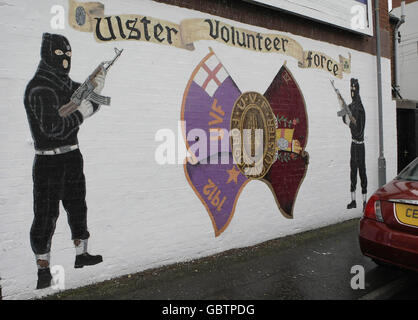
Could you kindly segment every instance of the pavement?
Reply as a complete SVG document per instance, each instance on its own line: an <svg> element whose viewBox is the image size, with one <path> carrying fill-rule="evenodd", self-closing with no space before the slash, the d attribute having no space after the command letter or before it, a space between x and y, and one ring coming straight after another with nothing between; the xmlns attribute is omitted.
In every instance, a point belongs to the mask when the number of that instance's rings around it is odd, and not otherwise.
<svg viewBox="0 0 418 320"><path fill-rule="evenodd" d="M358 218L335 225L273 240L251 247L240 249L235 249L202 259L172 265L125 276L85 287L58 293L45 299L68 299L85 300L94 299L177 300L322 300L341 299L347 300L406 299L418 299L418 274L395 268L378 266L368 258L361 254L358 242ZM353 290L351 286L352 277L351 268L356 265L363 266L365 271L365 288Z"/></svg>

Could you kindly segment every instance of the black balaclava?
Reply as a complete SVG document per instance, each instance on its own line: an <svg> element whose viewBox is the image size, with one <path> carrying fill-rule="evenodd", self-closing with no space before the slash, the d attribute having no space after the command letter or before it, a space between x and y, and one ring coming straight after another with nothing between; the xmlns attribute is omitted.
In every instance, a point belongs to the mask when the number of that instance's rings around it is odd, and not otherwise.
<svg viewBox="0 0 418 320"><path fill-rule="evenodd" d="M354 78L351 78L350 82L351 96L353 101L356 101L360 99L359 89L360 91L358 80Z"/></svg>
<svg viewBox="0 0 418 320"><path fill-rule="evenodd" d="M44 33L43 36L41 48L41 60L45 63L57 73L60 75L66 75L70 72L71 64L71 47L67 38L61 35L56 34Z"/></svg>

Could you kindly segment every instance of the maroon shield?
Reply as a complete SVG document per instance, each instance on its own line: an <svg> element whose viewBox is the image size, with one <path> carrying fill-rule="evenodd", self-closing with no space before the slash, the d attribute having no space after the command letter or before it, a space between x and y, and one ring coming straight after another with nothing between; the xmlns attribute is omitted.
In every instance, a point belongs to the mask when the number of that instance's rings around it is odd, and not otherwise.
<svg viewBox="0 0 418 320"><path fill-rule="evenodd" d="M308 134L308 121L305 103L302 93L294 78L284 64L267 90L264 95L269 102L272 109L278 121L278 130L284 130L293 131L292 141L297 144L296 150L285 151L279 150L277 161L272 166L269 172L262 180L268 185L272 191L280 210L285 217L292 218L294 205L299 190L307 171L309 155L305 150Z"/></svg>

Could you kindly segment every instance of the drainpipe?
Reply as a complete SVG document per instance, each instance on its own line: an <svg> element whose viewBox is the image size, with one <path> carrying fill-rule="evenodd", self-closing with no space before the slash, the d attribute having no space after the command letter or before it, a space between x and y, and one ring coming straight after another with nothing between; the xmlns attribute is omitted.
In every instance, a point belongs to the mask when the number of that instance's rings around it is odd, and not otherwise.
<svg viewBox="0 0 418 320"><path fill-rule="evenodd" d="M378 183L379 187L383 186L386 182L386 161L384 157L383 132L383 125L382 102L382 89L381 66L381 52L380 29L379 0L375 0L375 12L376 34L376 44L377 78L378 100L378 107L379 129L379 147L378 170Z"/></svg>
<svg viewBox="0 0 418 320"><path fill-rule="evenodd" d="M399 74L399 63L398 46L400 42L401 38L400 40L399 28L405 21L405 1L401 1L401 19L397 18L396 17L397 21L394 31L394 74L395 90L396 94L400 95Z"/></svg>

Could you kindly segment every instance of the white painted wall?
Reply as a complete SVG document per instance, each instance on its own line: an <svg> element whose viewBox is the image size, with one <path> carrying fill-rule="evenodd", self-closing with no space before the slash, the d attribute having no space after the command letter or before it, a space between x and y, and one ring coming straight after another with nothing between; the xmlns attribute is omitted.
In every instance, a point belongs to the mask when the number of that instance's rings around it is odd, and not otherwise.
<svg viewBox="0 0 418 320"><path fill-rule="evenodd" d="M85 161L91 253L104 255L104 263L88 268L73 270L74 251L64 210L59 218L52 246L52 265L62 265L66 270L66 288L72 288L155 267L209 255L233 248L248 246L272 239L361 216L361 209L345 210L350 198L349 162L351 138L349 130L336 115L338 102L329 82L330 76L326 71L298 68L296 59L276 54L264 54L229 47L213 41L196 42L196 51L189 51L147 43L127 42L117 44L125 49L123 56L109 73L103 94L112 96L112 107L102 107L100 113L85 122L80 130L79 138ZM240 196L232 222L222 235L215 238L207 212L186 181L182 165L158 166L153 157L158 144L154 139L155 133L162 128L177 130L183 93L192 70L207 53L210 45L243 91L254 90L263 93L285 61L299 84L306 101L309 120L309 138L306 150L310 153L310 166L296 202L293 221L286 219L281 215L267 186L259 181L250 181ZM50 27L50 6L57 4L68 5L64 0L33 1L1 1L0 10L2 34L0 38L0 136L0 274L4 299L21 299L52 293L52 288L36 292L36 267L29 243L29 232L32 221L32 164L34 153L23 103L24 88L37 69L42 32L55 32ZM281 31L299 42L306 49L324 52L335 59L350 52L352 56L352 75L359 79L362 99L366 112L366 161L370 193L377 189L378 127L376 74L376 61L374 56L331 44L304 38ZM78 32L68 27L59 32L67 36L73 46L72 79L82 81L99 62L113 56L113 44L97 44L91 34ZM204 13L145 0L123 1L103 1L108 14L137 13L179 23L182 19L210 17ZM388 179L396 173L396 148L395 107L390 96L390 60L382 59L385 149ZM349 94L350 74L335 82L348 102ZM262 32L272 31L219 18L235 26Z"/></svg>
<svg viewBox="0 0 418 320"><path fill-rule="evenodd" d="M401 33L401 42L398 47L399 49L399 82L401 95L405 99L418 100L418 83L417 85L418 72L418 1L405 4L406 21L399 29ZM399 17L401 16L401 7L393 9L392 13Z"/></svg>

